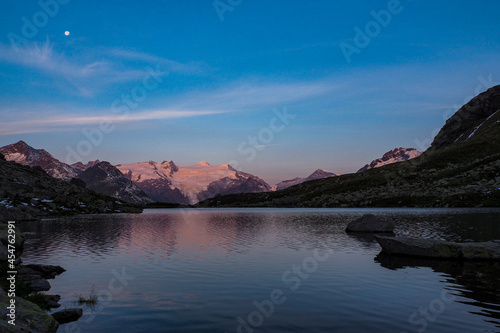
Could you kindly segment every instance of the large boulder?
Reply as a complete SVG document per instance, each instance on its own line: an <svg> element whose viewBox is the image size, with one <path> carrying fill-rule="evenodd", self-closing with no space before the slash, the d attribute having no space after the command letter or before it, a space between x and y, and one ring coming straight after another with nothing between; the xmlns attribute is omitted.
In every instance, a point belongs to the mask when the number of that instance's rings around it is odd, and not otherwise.
<svg viewBox="0 0 500 333"><path fill-rule="evenodd" d="M376 217L372 214L366 214L361 217L349 223L346 228L346 231L351 232L365 232L392 233L395 227L392 222L382 220Z"/></svg>
<svg viewBox="0 0 500 333"><path fill-rule="evenodd" d="M460 243L428 239L422 239L399 237L387 237L379 236L374 236L382 248L384 252L391 254L429 258L468 260L500 260L500 242L496 241L471 243Z"/></svg>
<svg viewBox="0 0 500 333"><path fill-rule="evenodd" d="M11 325L6 321L10 319L7 316L10 310L6 308L10 303L10 299L4 290L0 288L0 316L3 320L0 320L0 332L16 333L20 332L43 333L49 333L56 332L59 326L59 324L52 316L48 314L35 304L16 296L15 310L16 312L15 326Z"/></svg>
<svg viewBox="0 0 500 333"><path fill-rule="evenodd" d="M83 315L83 310L80 308L70 308L72 309L67 309L56 312L52 314L52 315L59 324L62 324L71 322L76 321Z"/></svg>

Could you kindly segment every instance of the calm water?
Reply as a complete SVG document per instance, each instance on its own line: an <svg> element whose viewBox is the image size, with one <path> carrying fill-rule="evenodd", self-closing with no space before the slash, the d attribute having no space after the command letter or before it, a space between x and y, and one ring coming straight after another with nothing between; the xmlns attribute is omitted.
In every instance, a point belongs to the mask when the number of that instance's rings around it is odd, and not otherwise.
<svg viewBox="0 0 500 333"><path fill-rule="evenodd" d="M50 292L62 295L62 308L73 307L78 294L88 295L93 286L101 299L95 308L84 307L84 315L77 323L62 325L58 332L353 332L500 332L500 264L480 264L408 259L379 255L380 247L370 236L351 236L344 232L347 222L369 212L396 222L396 234L459 241L500 239L500 210L336 209L223 209L219 210L149 210L139 215L95 215L53 219L22 225L29 235L23 260L27 263L59 264L68 270L53 281Z"/></svg>

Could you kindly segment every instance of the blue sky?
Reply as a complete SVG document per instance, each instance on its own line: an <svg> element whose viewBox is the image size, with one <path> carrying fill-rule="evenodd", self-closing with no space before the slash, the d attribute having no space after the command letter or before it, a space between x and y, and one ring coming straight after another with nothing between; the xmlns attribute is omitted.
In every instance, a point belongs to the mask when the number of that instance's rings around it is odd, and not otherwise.
<svg viewBox="0 0 500 333"><path fill-rule="evenodd" d="M353 172L394 147L413 147L424 150L452 112L476 94L500 82L500 3L496 1L302 1L221 0L165 1L109 1L45 0L4 4L0 16L0 146L23 140L36 148L44 148L63 161L102 159L115 164L152 160L172 160L179 165L189 165L204 160L214 165L228 163L273 183L298 176L306 176L318 168L340 173Z"/></svg>

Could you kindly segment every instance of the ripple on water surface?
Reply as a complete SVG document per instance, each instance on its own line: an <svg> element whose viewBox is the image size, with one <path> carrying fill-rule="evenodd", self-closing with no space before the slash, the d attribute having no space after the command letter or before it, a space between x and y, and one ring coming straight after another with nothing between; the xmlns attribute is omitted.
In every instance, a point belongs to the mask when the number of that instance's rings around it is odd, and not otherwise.
<svg viewBox="0 0 500 333"><path fill-rule="evenodd" d="M86 295L94 284L101 301L96 309L85 308L85 315L76 323L82 332L237 332L240 322L259 321L254 332L415 332L424 328L429 332L500 332L499 264L482 264L400 258L379 254L380 248L372 236L345 234L347 222L369 212L396 223L396 234L457 241L500 239L500 214L499 210L307 209L222 209L218 210L155 210L136 215L97 215L60 218L22 224L27 239L24 261L61 265L68 271L51 281L52 293L62 294L62 307L73 307L76 293ZM268 306L272 291L279 291L281 303L273 305L273 311L269 316L257 314L258 306ZM122 274L128 277L120 288L109 294L109 282ZM424 318L418 311L434 306L433 321Z"/></svg>

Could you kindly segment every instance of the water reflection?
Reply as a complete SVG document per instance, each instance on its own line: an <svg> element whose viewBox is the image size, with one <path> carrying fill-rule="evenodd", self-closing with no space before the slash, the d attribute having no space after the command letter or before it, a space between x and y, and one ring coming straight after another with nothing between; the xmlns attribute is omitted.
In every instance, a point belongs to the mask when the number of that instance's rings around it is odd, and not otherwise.
<svg viewBox="0 0 500 333"><path fill-rule="evenodd" d="M112 252L118 247L120 242L131 239L131 226L132 216L110 216L106 223L102 223L102 217L92 216L85 216L47 220L39 222L26 222L20 224L21 229L26 235L26 239L29 244L26 248L25 256L34 251L37 257L44 258L57 256L61 254L61 249L63 249L65 255L74 256L81 256L96 259L104 257Z"/></svg>
<svg viewBox="0 0 500 333"><path fill-rule="evenodd" d="M270 290L277 288L289 290L282 280L283 273L312 255L314 250L334 250L329 260L321 263L296 293L287 293L288 301L279 307L274 315L266 319L262 331L276 332L389 331L399 332L407 328L407 315L420 305L419 297L432 297L443 285L457 293L460 317L468 316L467 332L475 325L487 330L499 323L498 266L471 266L456 263L417 261L379 256L373 261L381 248L371 235L347 234L345 230L347 223L368 212L396 223L396 234L452 240L477 240L500 239L500 214L487 211L386 210L270 209L226 210L150 210L140 214L74 216L21 224L28 237L24 258L27 263L37 262L61 265L69 270L53 281L53 292L61 294L68 303L62 306L71 308L75 293L86 293L93 284L104 289L112 278L111 269L125 269L137 278L120 294L91 323L80 322L82 330L91 332L130 331L164 332L163 327L169 327L171 332L235 331L235 317L247 315L256 309L252 301L268 299ZM448 333L456 332L465 323L451 319L445 324L434 323L433 329ZM482 317L495 324L485 325ZM404 271L410 267L425 267L429 269L411 269Z"/></svg>
<svg viewBox="0 0 500 333"><path fill-rule="evenodd" d="M445 260L417 258L404 257L392 255L381 252L376 256L375 261L383 267L392 270L396 270L405 269L411 267L427 267L438 273L442 273L448 288L456 296L460 296L454 301L474 306L477 309L469 312L486 317L485 321L492 323L498 328L500 328L500 263L496 262L464 262Z"/></svg>

